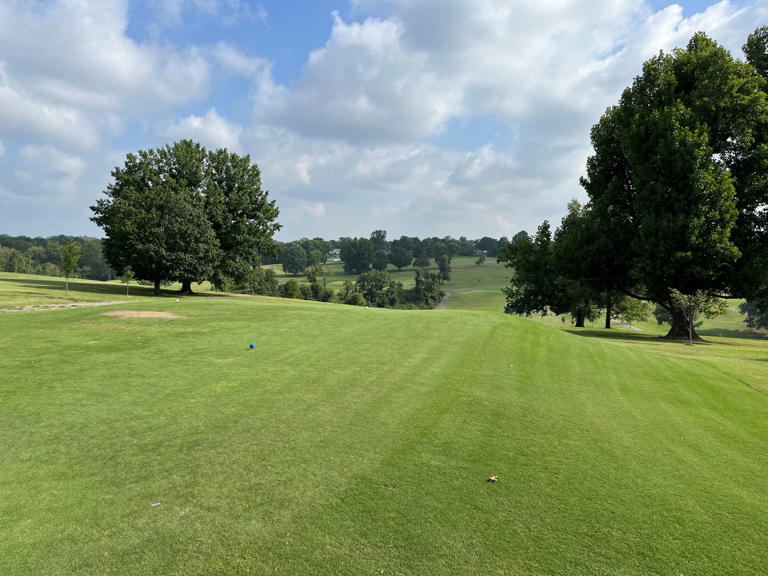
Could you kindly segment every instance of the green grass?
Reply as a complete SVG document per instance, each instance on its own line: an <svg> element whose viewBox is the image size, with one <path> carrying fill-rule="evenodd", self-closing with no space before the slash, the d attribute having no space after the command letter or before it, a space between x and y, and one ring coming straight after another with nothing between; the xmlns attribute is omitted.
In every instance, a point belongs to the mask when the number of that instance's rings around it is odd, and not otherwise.
<svg viewBox="0 0 768 576"><path fill-rule="evenodd" d="M691 347L639 334L582 330L571 332L492 312L383 310L261 298L140 298L110 307L0 314L0 564L3 574L400 574L714 574L762 574L768 562L768 395L764 375L768 351L762 340L727 340ZM170 311L185 316L177 320L113 318L101 315L113 309Z"/></svg>
<svg viewBox="0 0 768 576"><path fill-rule="evenodd" d="M503 311L504 305L504 297L500 289L508 283L510 275L509 270L491 258L479 266L475 265L476 257L455 256L452 260L452 279L444 284L443 288L448 294L448 309L482 310ZM338 291L342 289L346 280L355 281L358 275L344 273L342 262L330 262L326 266L333 273L326 279L327 287ZM414 269L410 267L399 270L390 265L387 270L393 280L400 281L407 289L414 286ZM281 284L292 278L301 283L309 283L304 275L289 275L284 273L280 264L271 265L275 271ZM429 268L434 273L438 272L438 267L434 265Z"/></svg>
<svg viewBox="0 0 768 576"><path fill-rule="evenodd" d="M65 291L64 278L0 272L0 309L18 309L28 306L40 306L63 305L81 302L135 301L153 297L154 288L133 283L128 287L118 281L102 282L80 279L69 279L69 295ZM219 295L220 293L212 292L208 282L201 284L193 284L193 288L196 292L207 295ZM181 284L174 284L162 289L162 296L180 298L177 293Z"/></svg>

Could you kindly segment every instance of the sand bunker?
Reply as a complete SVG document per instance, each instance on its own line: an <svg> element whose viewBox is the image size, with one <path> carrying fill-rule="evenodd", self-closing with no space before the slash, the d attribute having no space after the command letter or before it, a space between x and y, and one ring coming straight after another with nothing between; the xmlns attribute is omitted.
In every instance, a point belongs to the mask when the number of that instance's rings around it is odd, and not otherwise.
<svg viewBox="0 0 768 576"><path fill-rule="evenodd" d="M181 316L167 312L149 311L140 311L118 310L103 313L102 316L108 316L117 317L125 319L132 318L151 318L174 319L184 318Z"/></svg>

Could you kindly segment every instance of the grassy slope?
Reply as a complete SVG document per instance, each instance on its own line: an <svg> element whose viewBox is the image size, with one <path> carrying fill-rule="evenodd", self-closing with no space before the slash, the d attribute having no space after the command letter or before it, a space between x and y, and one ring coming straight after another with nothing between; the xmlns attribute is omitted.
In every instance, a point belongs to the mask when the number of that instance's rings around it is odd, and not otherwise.
<svg viewBox="0 0 768 576"><path fill-rule="evenodd" d="M66 294L64 278L0 272L0 309L17 309L28 306L64 305L77 302L101 302L142 300L153 296L153 287L134 284L127 286L118 281L108 282L101 282L82 279L70 279L69 284L69 295ZM175 284L163 289L163 295L179 297L176 293L179 289L181 284ZM210 285L206 283L192 286L196 292L210 294Z"/></svg>
<svg viewBox="0 0 768 576"><path fill-rule="evenodd" d="M474 311L393 311L276 300L272 299L147 299L111 308L170 310L187 316L177 321L101 317L105 308L0 314L0 494L0 562L6 574L209 574L213 573L420 574L761 574L768 561L763 535L768 531L768 395L748 386L750 377L697 345L680 355L607 341L582 337L519 318ZM750 350L755 366L768 361L766 348ZM501 476L498 484L484 482L492 473Z"/></svg>
<svg viewBox="0 0 768 576"><path fill-rule="evenodd" d="M510 271L494 260L490 259L480 266L475 265L476 258L457 256L452 259L452 280L444 285L445 291L449 292L460 291L464 292L493 290L502 310L504 300L500 290L507 283ZM342 288L346 280L356 281L357 275L344 273L342 262L331 262L325 265L333 274L327 278L327 286L336 290ZM392 279L401 282L406 288L414 286L414 270L411 266L400 271L390 265L387 270ZM283 273L281 264L270 265L276 271L279 281L283 283L292 278L301 283L308 283L306 277L302 275L290 275ZM432 260L431 271L436 273L438 269Z"/></svg>

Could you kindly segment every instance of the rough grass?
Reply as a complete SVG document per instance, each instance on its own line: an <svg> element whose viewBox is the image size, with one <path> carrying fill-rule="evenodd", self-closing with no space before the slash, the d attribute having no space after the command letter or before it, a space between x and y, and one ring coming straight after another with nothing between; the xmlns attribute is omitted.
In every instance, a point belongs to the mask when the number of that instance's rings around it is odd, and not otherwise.
<svg viewBox="0 0 768 576"><path fill-rule="evenodd" d="M271 299L149 298L110 308L177 313L183 320L104 317L110 307L0 314L0 565L4 574L448 574L762 574L768 562L764 536L768 529L768 397L757 376L768 360L768 350L753 339L693 347L617 332L608 339L554 329L528 320L489 312L380 310Z"/></svg>

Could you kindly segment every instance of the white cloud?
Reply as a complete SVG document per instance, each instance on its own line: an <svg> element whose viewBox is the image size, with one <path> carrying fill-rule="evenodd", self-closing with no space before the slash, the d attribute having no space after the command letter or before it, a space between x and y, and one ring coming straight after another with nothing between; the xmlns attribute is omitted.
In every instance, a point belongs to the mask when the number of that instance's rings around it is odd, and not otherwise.
<svg viewBox="0 0 768 576"><path fill-rule="evenodd" d="M50 138L54 141L87 148L98 145L102 131L111 136L128 118L146 120L204 95L209 86L209 64L197 49L178 50L168 46L154 46L138 44L126 36L127 3L115 0L101 2L95 6L73 1L59 0L45 5L16 2L0 3L0 102L0 130L22 140L34 142Z"/></svg>
<svg viewBox="0 0 768 576"><path fill-rule="evenodd" d="M244 19L252 19L267 23L268 12L260 4L254 8L245 0L150 0L149 5L153 12L154 17L150 26L156 34L160 33L161 29L182 26L185 14L196 13L209 17L219 18L224 24L229 25Z"/></svg>
<svg viewBox="0 0 768 576"><path fill-rule="evenodd" d="M533 136L543 124L547 135L558 133L573 138L574 130L596 120L605 107L612 104L649 56L684 44L697 30L705 30L735 52L759 19L768 16L768 3L764 0L742 9L725 0L685 19L680 6L674 4L655 14L644 0L587 0L553 3L460 0L446 3L442 0L372 0L353 4L355 12L389 12L389 17L347 23L335 13L331 35L324 47L309 54L300 80L289 86L276 85L267 70L259 76L254 111L256 122L286 127L305 135L364 143L407 142L444 132L449 120L490 114L511 125L530 126Z"/></svg>
<svg viewBox="0 0 768 576"><path fill-rule="evenodd" d="M224 42L220 42L215 44L212 50L213 56L222 68L229 73L249 77L255 75L259 69L268 64L267 60L262 58L247 56L235 46Z"/></svg>
<svg viewBox="0 0 768 576"><path fill-rule="evenodd" d="M4 156L6 151L4 146L3 145L1 140L0 143L0 157Z"/></svg>
<svg viewBox="0 0 768 576"><path fill-rule="evenodd" d="M10 84L8 76L4 71L4 63L0 61L0 130L3 134L21 139L33 138L66 143L78 147L92 147L98 142L99 136L94 121L75 107L44 100L17 87Z"/></svg>
<svg viewBox="0 0 768 576"><path fill-rule="evenodd" d="M302 211L312 218L318 220L324 218L326 213L325 205L321 202L309 202L303 201L299 203Z"/></svg>
<svg viewBox="0 0 768 576"><path fill-rule="evenodd" d="M50 145L25 145L16 150L8 150L4 162L0 163L0 192L3 208L0 212L0 228L11 234L43 235L60 234L98 234L98 228L88 221L92 214L89 208L97 199L109 180L110 170L124 159L124 154L110 149L75 153Z"/></svg>
<svg viewBox="0 0 768 576"><path fill-rule="evenodd" d="M425 55L407 50L402 41L404 29L396 20L367 19L363 24L345 22L336 13L330 39L325 46L309 55L302 77L295 87L289 90L275 85L269 73L259 78L254 114L257 122L285 126L304 134L355 141L391 141L419 138L442 131L444 123L459 104L460 92L449 82L444 82L428 67Z"/></svg>
<svg viewBox="0 0 768 576"><path fill-rule="evenodd" d="M136 148L153 147L162 138L193 138L208 146L250 153L261 169L264 183L281 208L282 237L361 234L383 227L393 234L509 235L522 228L532 231L544 217L556 224L571 196L584 197L578 183L589 148L589 130L607 106L614 104L648 57L684 44L696 30L704 30L736 54L756 23L768 21L768 0L718 3L688 18L676 4L655 13L644 0L584 0L556 3L490 0L356 0L350 17L331 16L327 42L307 56L299 78L279 83L271 72L283 62L262 59L228 39L178 48L163 35L169 26L183 26L189 14L213 18L224 24L239 16L267 25L267 12L242 0L157 0L151 4L157 17L156 42L141 43L128 38L128 0L107 0L95 4L66 0L43 3L0 0L0 133L7 148L0 167L3 206L0 228L27 233L48 233L34 226L42 213L30 207L23 220L12 210L34 198L57 209L56 222L88 222L88 208L109 179L109 169L123 161L125 152L114 151L116 137L133 127ZM215 77L234 75L252 79L252 93L231 95L215 109L207 98ZM251 96L251 117L245 124L222 112ZM488 118L503 126L508 141L495 140L487 125L475 134L472 128ZM465 127L473 145L460 142L458 126Z"/></svg>
<svg viewBox="0 0 768 576"><path fill-rule="evenodd" d="M14 172L17 182L30 184L44 192L48 201L61 202L77 191L77 185L84 171L85 164L82 158L67 154L55 148L48 146L23 146L16 159Z"/></svg>
<svg viewBox="0 0 768 576"><path fill-rule="evenodd" d="M695 32L702 29L738 56L742 44L758 22L768 20L768 1L760 0L742 7L725 0L687 18L676 4L655 13L645 0L587 0L559 3L485 0L361 0L352 3L353 15L361 21L344 21L335 13L330 37L324 46L308 55L301 77L291 84L277 84L266 65L255 76L254 121L247 144L259 160L267 183L295 208L298 202L324 202L328 221L351 223L355 230L338 230L338 234L360 233L382 226L407 232L432 228L435 233L513 233L512 226L533 230L544 217L557 223L571 197L585 198L578 182L590 150L589 131L608 105L613 105L649 56L684 45ZM450 129L452 119L471 125L475 117L492 117L509 128L515 138L503 148L481 143L469 153L440 148L434 137ZM309 233L301 219L285 216L285 235ZM253 134L272 129L272 152ZM347 213L346 202L357 208L353 215Z"/></svg>
<svg viewBox="0 0 768 576"><path fill-rule="evenodd" d="M425 144L362 146L302 137L281 128L244 129L241 141L261 168L263 181L281 208L281 221L285 228L281 236L286 239L305 235L367 235L375 228L386 228L391 234L483 235L498 230L498 215L502 214L520 227L527 225L528 215L542 198L539 192L544 189L560 189L563 185L558 172L537 181L515 172L517 162L512 154L499 152L489 145L473 152L452 151ZM510 213L517 210L519 214L513 219Z"/></svg>
<svg viewBox="0 0 768 576"><path fill-rule="evenodd" d="M242 150L240 142L241 127L226 120L216 112L215 108L210 108L203 117L191 115L164 129L162 135L175 139L190 139L198 141L211 148L226 148L232 151L238 152Z"/></svg>

